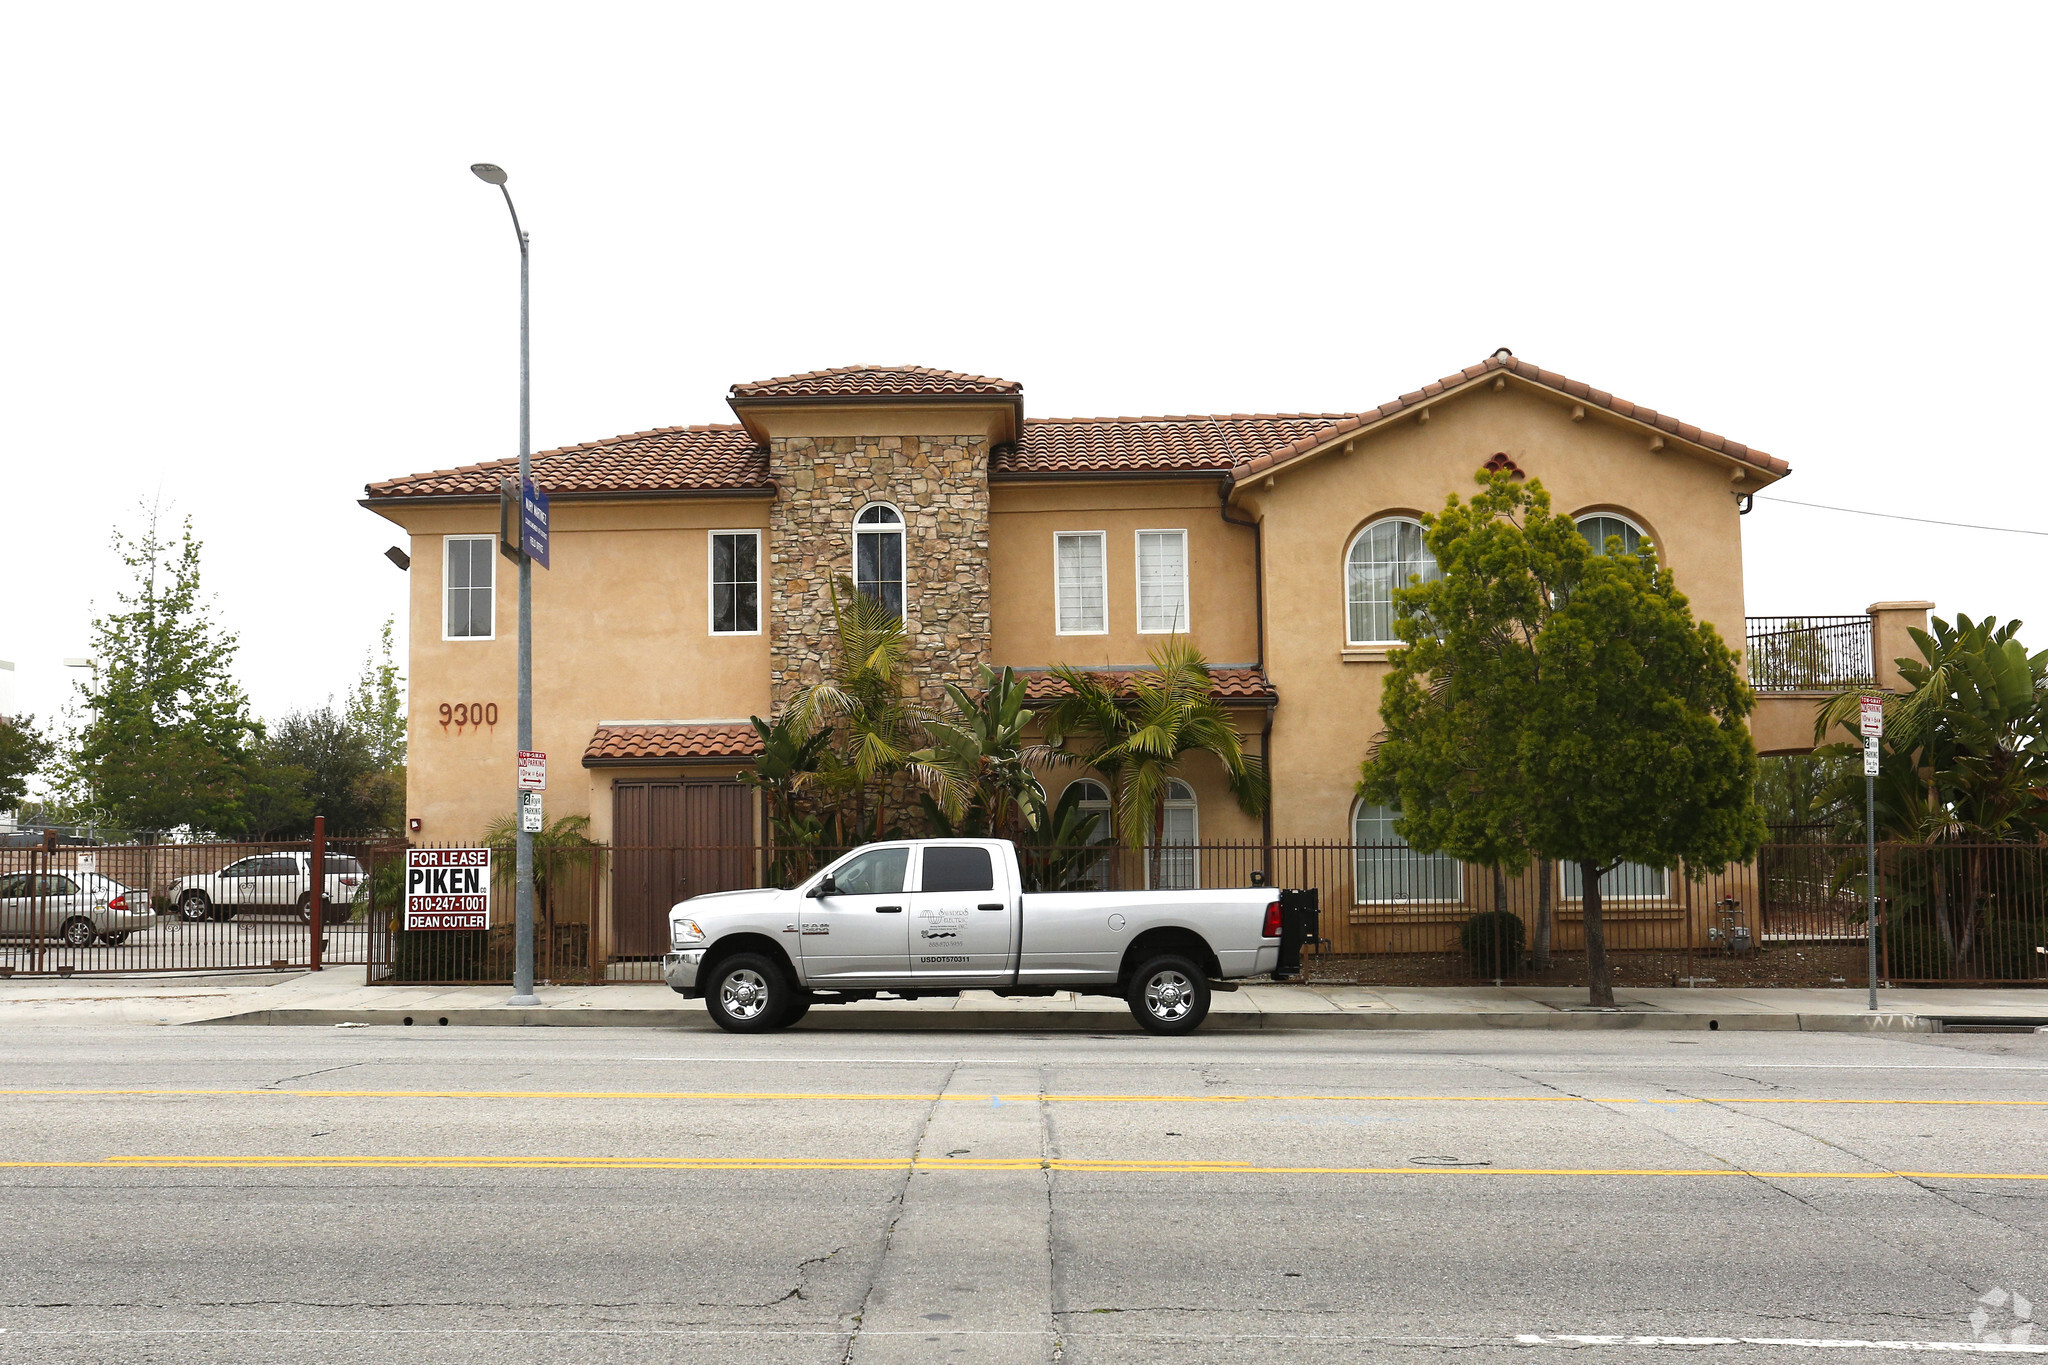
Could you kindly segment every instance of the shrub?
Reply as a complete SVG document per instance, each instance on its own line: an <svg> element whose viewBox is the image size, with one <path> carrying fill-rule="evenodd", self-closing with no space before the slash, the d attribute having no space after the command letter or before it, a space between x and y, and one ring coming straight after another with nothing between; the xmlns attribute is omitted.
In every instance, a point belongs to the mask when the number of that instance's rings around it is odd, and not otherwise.
<svg viewBox="0 0 2048 1365"><path fill-rule="evenodd" d="M1525 936L1525 927L1520 917L1510 911L1496 910L1476 914L1466 921L1460 932L1461 947L1477 976L1496 979L1513 974L1521 959Z"/></svg>

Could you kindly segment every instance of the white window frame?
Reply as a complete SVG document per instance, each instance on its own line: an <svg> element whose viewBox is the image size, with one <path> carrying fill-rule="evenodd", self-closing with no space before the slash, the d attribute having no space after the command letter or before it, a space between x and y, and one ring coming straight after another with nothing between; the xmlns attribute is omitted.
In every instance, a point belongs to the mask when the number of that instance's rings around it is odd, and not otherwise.
<svg viewBox="0 0 2048 1365"><path fill-rule="evenodd" d="M1465 904L1464 863L1445 854L1424 854L1414 851L1403 836L1394 835L1413 857L1442 859L1450 863L1456 873L1451 897L1413 898L1366 898L1365 878L1360 875L1359 861L1361 849L1382 846L1361 844L1358 837L1358 826L1361 813L1379 804L1361 799L1353 801L1350 818L1350 834L1353 851L1353 903L1358 906L1436 906Z"/></svg>
<svg viewBox="0 0 2048 1365"><path fill-rule="evenodd" d="M1654 541L1646 529L1632 517L1613 509L1595 508L1575 514L1573 518L1574 525L1584 539L1583 522L1599 518L1606 518L1621 522L1637 533L1639 544L1650 543L1654 554ZM1589 540L1588 545L1596 556L1606 556L1605 546L1593 546Z"/></svg>
<svg viewBox="0 0 2048 1365"><path fill-rule="evenodd" d="M875 499L862 504L854 513L852 539L849 547L851 554L851 578L857 592L861 590L859 544L861 535L895 535L898 541L902 599L899 619L907 622L910 582L907 531L907 519L899 506L885 500ZM861 517L877 507L889 510L896 518L895 523L862 523Z"/></svg>
<svg viewBox="0 0 2048 1365"><path fill-rule="evenodd" d="M1153 872L1155 861L1163 865L1174 849L1186 849L1192 880L1187 887L1176 886L1163 889L1186 890L1199 889L1201 885L1200 820L1199 799L1191 784L1180 778L1168 778L1167 809L1187 809L1191 816L1191 836L1186 844L1147 844L1143 851L1146 889L1153 889ZM1176 786L1188 794L1183 798L1171 795Z"/></svg>
<svg viewBox="0 0 2048 1365"><path fill-rule="evenodd" d="M1188 537L1186 528L1140 528L1134 532L1134 599L1138 634L1186 634L1190 632L1191 604L1190 599ZM1144 625L1144 565L1142 549L1143 537L1149 535L1178 535L1181 543L1180 604L1181 625L1164 629L1148 628Z"/></svg>
<svg viewBox="0 0 2048 1365"><path fill-rule="evenodd" d="M1662 879L1660 888L1645 894L1601 893L1602 906L1618 903L1641 904L1657 904L1670 902L1672 898L1672 869L1655 870ZM1583 905L1583 894L1569 895L1566 888L1566 874L1568 866L1576 871L1576 865L1560 861L1556 864L1558 871L1558 897L1561 904ZM1643 864L1623 864L1641 868Z"/></svg>
<svg viewBox="0 0 2048 1365"><path fill-rule="evenodd" d="M1406 523L1423 531L1421 522L1416 517L1399 513L1376 517L1361 527L1346 544L1340 563L1345 640L1347 647L1372 647L1397 646L1402 643L1397 636L1389 639L1371 640L1354 638L1351 632L1351 563L1352 555L1360 541L1380 526L1390 523ZM1409 587L1407 582L1394 585L1396 589Z"/></svg>
<svg viewBox="0 0 2048 1365"><path fill-rule="evenodd" d="M1109 602L1106 530L1089 531L1055 531L1053 539L1053 570L1055 622L1056 635L1066 636L1087 635L1105 635L1109 633L1110 608ZM1060 541L1066 538L1092 538L1096 541L1101 558L1102 576L1102 628L1093 630L1069 630L1062 627L1063 618L1060 577Z"/></svg>
<svg viewBox="0 0 2048 1365"><path fill-rule="evenodd" d="M442 595L442 638L444 642L485 642L495 640L495 623L496 589L499 577L496 566L497 556L495 535L444 535ZM490 633L482 635L453 635L449 633L450 619L451 566L452 546L459 542L482 542L491 547L491 552L484 557L491 567L491 579L488 596L491 605L490 618ZM462 590L473 593L474 586Z"/></svg>
<svg viewBox="0 0 2048 1365"><path fill-rule="evenodd" d="M706 541L707 630L710 635L725 638L757 636L764 632L765 603L762 582L764 575L762 533L758 528L734 528L708 531ZM716 624L715 539L721 536L746 536L754 539L756 554L755 576L756 600L756 627L751 630L720 630Z"/></svg>

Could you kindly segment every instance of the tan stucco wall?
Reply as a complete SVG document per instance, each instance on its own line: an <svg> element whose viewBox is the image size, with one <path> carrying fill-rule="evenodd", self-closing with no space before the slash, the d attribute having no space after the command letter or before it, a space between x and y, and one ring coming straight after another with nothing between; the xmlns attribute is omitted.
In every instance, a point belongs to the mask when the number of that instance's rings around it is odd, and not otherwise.
<svg viewBox="0 0 2048 1365"><path fill-rule="evenodd" d="M1653 453L1647 435L1595 410L1575 423L1569 400L1555 401L1512 385L1500 391L1481 386L1434 405L1427 424L1406 416L1358 440L1351 452L1326 455L1240 489L1239 501L1264 517L1268 625L1267 670L1280 696L1274 738L1276 840L1346 838L1359 763L1379 726L1379 704L1387 666L1383 660L1346 661L1344 557L1354 534L1382 516L1440 510L1450 492L1470 496L1474 471L1500 451L1551 492L1554 510L1575 515L1600 510L1620 512L1647 530L1700 618L1712 622L1736 648L1743 639L1741 552L1737 504L1726 463L1685 453L1677 441Z"/></svg>
<svg viewBox="0 0 2048 1365"><path fill-rule="evenodd" d="M690 502L554 503L551 570L533 570L535 746L550 755L546 818L585 813L609 826L609 800L593 800L605 779L579 766L593 729L602 721L740 719L768 711L767 636L711 636L708 618L708 531L766 528L766 502L722 499ZM408 814L423 821L417 838L434 842L471 838L493 817L511 812L516 742L517 570L508 559L495 559L496 638L443 640L444 536L496 532L494 505L400 508L387 513L411 533ZM441 724L441 703L496 703L499 723L482 729Z"/></svg>
<svg viewBox="0 0 2048 1365"><path fill-rule="evenodd" d="M993 588L991 659L998 665L1042 668L1059 662L1092 667L1144 664L1153 645L1168 637L1137 631L1136 532L1183 529L1188 533L1189 637L1215 665L1248 665L1256 660L1255 537L1252 529L1223 522L1214 481L1151 483L992 484L990 491L990 578ZM1107 580L1107 633L1061 635L1056 630L1054 584L1055 537L1060 532L1105 532Z"/></svg>

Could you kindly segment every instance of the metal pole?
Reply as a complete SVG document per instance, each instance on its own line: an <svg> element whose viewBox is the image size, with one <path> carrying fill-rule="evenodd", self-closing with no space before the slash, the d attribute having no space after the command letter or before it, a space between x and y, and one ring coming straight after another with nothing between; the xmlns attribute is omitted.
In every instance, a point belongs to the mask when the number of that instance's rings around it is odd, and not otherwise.
<svg viewBox="0 0 2048 1365"><path fill-rule="evenodd" d="M509 1004L535 1006L535 937L533 871L533 839L520 816L520 795L515 781L516 861L515 922L516 946L514 992ZM524 495L530 475L530 370L529 237L520 226L507 188L499 185L512 216L520 247L520 426L518 494L522 527ZM531 559L525 554L522 530L519 569L517 697L517 746L520 751L532 750L531 585Z"/></svg>
<svg viewBox="0 0 2048 1365"><path fill-rule="evenodd" d="M316 815L313 820L308 869L310 876L308 917L309 947L309 971L316 972L322 970L322 952L325 915L325 817Z"/></svg>
<svg viewBox="0 0 2048 1365"><path fill-rule="evenodd" d="M1874 777L1866 773L1867 908L1868 950L1867 972L1868 988L1868 1010L1874 1013L1878 1008L1877 991L1878 957L1877 943L1878 923L1877 873L1875 857Z"/></svg>

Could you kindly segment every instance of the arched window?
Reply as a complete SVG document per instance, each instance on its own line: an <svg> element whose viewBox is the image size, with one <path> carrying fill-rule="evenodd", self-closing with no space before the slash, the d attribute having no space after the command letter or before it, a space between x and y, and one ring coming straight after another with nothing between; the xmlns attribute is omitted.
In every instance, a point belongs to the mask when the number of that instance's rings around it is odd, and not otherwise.
<svg viewBox="0 0 2048 1365"><path fill-rule="evenodd" d="M855 530L854 579L856 588L901 619L904 609L905 551L904 521L898 509L888 504L876 503L863 508L857 516Z"/></svg>
<svg viewBox="0 0 2048 1365"><path fill-rule="evenodd" d="M1413 851L1394 826L1400 815L1399 808L1360 802L1354 807L1353 826L1356 902L1362 904L1455 903L1463 901L1462 864L1446 854L1424 854Z"/></svg>
<svg viewBox="0 0 2048 1365"><path fill-rule="evenodd" d="M1148 885L1155 889L1196 889L1199 885L1199 824L1197 800L1191 787L1180 779L1169 779L1164 807L1163 837L1159 846L1146 852Z"/></svg>
<svg viewBox="0 0 2048 1365"><path fill-rule="evenodd" d="M1393 598L1394 589L1411 586L1411 578L1429 582L1441 577L1437 562L1425 543L1422 525L1410 518L1386 518L1365 528L1350 545L1346 558L1347 642L1354 645L1381 644L1399 641L1393 625L1398 617Z"/></svg>
<svg viewBox="0 0 2048 1365"><path fill-rule="evenodd" d="M1597 557L1607 555L1609 539L1617 537L1621 540L1623 553L1635 554L1647 538L1641 528L1625 518L1613 513L1596 513L1578 519L1576 523L1581 535L1588 543Z"/></svg>

